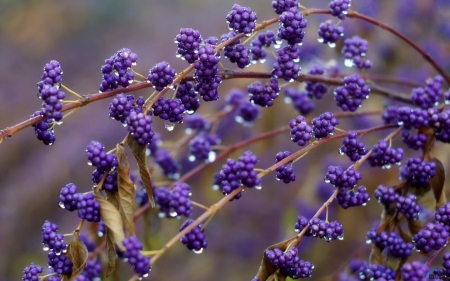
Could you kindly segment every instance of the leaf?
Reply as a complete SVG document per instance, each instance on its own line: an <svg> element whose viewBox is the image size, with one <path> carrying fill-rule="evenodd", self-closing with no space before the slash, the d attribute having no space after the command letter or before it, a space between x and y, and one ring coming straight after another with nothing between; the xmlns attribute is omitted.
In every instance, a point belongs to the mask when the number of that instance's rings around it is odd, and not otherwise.
<svg viewBox="0 0 450 281"><path fill-rule="evenodd" d="M134 184L130 178L130 167L125 154L124 148L121 144L117 144L118 175L117 179L118 183L118 187L119 203L120 207L119 209L125 228L133 235L135 235L135 231L134 218L133 216L134 212L133 208L135 199L135 191Z"/></svg>
<svg viewBox="0 0 450 281"><path fill-rule="evenodd" d="M119 204L119 199L118 191L108 192L110 191L105 191L107 199L107 200L115 206L118 211L120 207Z"/></svg>
<svg viewBox="0 0 450 281"><path fill-rule="evenodd" d="M436 210L440 207L446 203L446 199L445 192L443 192L444 185L445 179L445 171L442 163L437 158L433 158L432 161L436 163L436 175L430 179L430 184L431 188L433 191L434 197L436 201Z"/></svg>
<svg viewBox="0 0 450 281"><path fill-rule="evenodd" d="M270 246L266 249L265 250L263 254L263 258L261 262L261 264L257 273L255 277L256 278L261 281L266 279L277 271L277 268L272 265L269 261L266 255L266 250L272 250L276 248L278 248L283 251L285 251L290 243L294 240L296 239L296 235L295 237L289 239L276 244ZM278 280L285 280L285 276L278 275Z"/></svg>
<svg viewBox="0 0 450 281"><path fill-rule="evenodd" d="M108 258L107 262L106 277L107 278L114 272L116 263L116 251L114 243L114 238L111 236L107 230L106 237L107 257Z"/></svg>
<svg viewBox="0 0 450 281"><path fill-rule="evenodd" d="M153 191L151 179L150 174L147 168L146 161L146 146L144 145L140 145L132 138L128 138L127 143L131 150L133 154L134 155L139 168L139 173L145 188L152 208L155 208L155 204L153 196Z"/></svg>
<svg viewBox="0 0 450 281"><path fill-rule="evenodd" d="M373 243L369 259L369 263L372 264L383 264L383 260L382 253L381 249L379 248L374 244Z"/></svg>
<svg viewBox="0 0 450 281"><path fill-rule="evenodd" d="M406 242L412 242L412 236L404 231L403 230L401 227L398 227L397 229L401 238Z"/></svg>
<svg viewBox="0 0 450 281"><path fill-rule="evenodd" d="M408 228L412 236L418 233L423 227L419 221L413 219L409 219L411 220L408 220Z"/></svg>
<svg viewBox="0 0 450 281"><path fill-rule="evenodd" d="M85 268L88 257L89 256L88 251L84 243L80 239L78 233L77 233L73 235L73 239L72 240L68 246L67 251L67 257L73 264L72 274L71 275L69 280L73 280L79 275L83 272L84 268Z"/></svg>
<svg viewBox="0 0 450 281"><path fill-rule="evenodd" d="M120 250L124 251L124 246L123 248L122 242L125 237L121 216L118 210L108 201L104 198L100 196L96 195L95 199L100 203L100 213L102 218L105 223L107 229L107 233L112 236L112 240L114 241L114 244L118 246Z"/></svg>

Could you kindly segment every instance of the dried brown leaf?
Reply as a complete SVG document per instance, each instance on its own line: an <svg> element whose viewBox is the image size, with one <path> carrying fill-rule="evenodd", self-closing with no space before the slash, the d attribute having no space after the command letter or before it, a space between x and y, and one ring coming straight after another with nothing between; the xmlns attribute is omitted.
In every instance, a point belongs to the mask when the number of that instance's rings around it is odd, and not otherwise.
<svg viewBox="0 0 450 281"><path fill-rule="evenodd" d="M100 203L100 211L101 217L105 223L107 229L107 233L112 236L114 243L118 246L120 250L124 250L122 243L125 237L121 216L118 210L114 206L114 205L101 196L95 196L96 200Z"/></svg>
<svg viewBox="0 0 450 281"><path fill-rule="evenodd" d="M265 280L270 276L276 272L277 270L269 261L266 255L266 250L272 250L276 248L278 248L283 251L288 247L288 245L297 237L294 237L276 244L270 246L264 251L262 260L258 272L255 277L259 280ZM285 280L284 276L278 275L278 280ZM284 279L280 279L280 278L284 278Z"/></svg>
<svg viewBox="0 0 450 281"><path fill-rule="evenodd" d="M420 222L416 220L411 219L409 220L408 221L408 228L412 236L418 233L423 227Z"/></svg>
<svg viewBox="0 0 450 281"><path fill-rule="evenodd" d="M153 191L150 173L149 172L147 168L146 161L146 146L144 145L140 145L132 138L128 138L127 143L136 159L137 164L138 164L140 176L147 192L148 197L152 208L154 208L155 204L153 196Z"/></svg>
<svg viewBox="0 0 450 281"><path fill-rule="evenodd" d="M425 155L429 154L431 150L434 146L435 139L434 134L434 130L430 127L423 127L418 130L418 133L425 134L427 137L427 141L425 144L422 149L423 154Z"/></svg>
<svg viewBox="0 0 450 281"><path fill-rule="evenodd" d="M118 191L111 192L107 191L105 191L106 195L108 201L113 204L116 208L118 210L120 209L119 200L119 196Z"/></svg>
<svg viewBox="0 0 450 281"><path fill-rule="evenodd" d="M116 251L114 241L114 239L112 235L109 235L109 233L107 230L106 234L106 238L107 256L108 259L107 262L106 276L107 278L114 272L116 263Z"/></svg>
<svg viewBox="0 0 450 281"><path fill-rule="evenodd" d="M130 178L130 168L124 149L124 147L119 144L117 146L117 152L118 168L117 166L118 176L117 178L118 186L119 203L120 207L119 209L125 228L133 235L135 235L135 228L133 215L134 211L133 209L135 197L134 191L135 192L134 184Z"/></svg>
<svg viewBox="0 0 450 281"><path fill-rule="evenodd" d="M74 234L72 240L69 244L67 250L67 257L73 264L72 274L70 276L69 280L74 280L78 275L82 273L86 265L86 264L88 257L88 251L84 243L80 239L78 234Z"/></svg>
<svg viewBox="0 0 450 281"><path fill-rule="evenodd" d="M380 248L379 248L374 244L372 247L369 259L369 263L372 264L383 264L384 258L383 260L382 253L382 252Z"/></svg>
<svg viewBox="0 0 450 281"><path fill-rule="evenodd" d="M436 158L431 159L436 163L436 175L430 179L430 184L431 188L433 191L434 197L436 201L436 209L437 209L446 203L446 199L445 192L443 192L444 185L445 179L445 172L443 164Z"/></svg>
<svg viewBox="0 0 450 281"><path fill-rule="evenodd" d="M398 227L397 229L401 238L405 241L408 242L412 242L412 236L404 231L403 230L401 227Z"/></svg>

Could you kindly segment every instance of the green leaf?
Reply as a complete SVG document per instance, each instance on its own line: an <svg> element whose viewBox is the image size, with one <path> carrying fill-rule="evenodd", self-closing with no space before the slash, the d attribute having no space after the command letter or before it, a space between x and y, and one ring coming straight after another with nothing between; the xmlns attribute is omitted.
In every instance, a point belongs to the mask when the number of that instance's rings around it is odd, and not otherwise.
<svg viewBox="0 0 450 281"><path fill-rule="evenodd" d="M116 263L116 251L115 247L114 240L113 236L109 234L108 230L106 233L106 238L107 256L108 259L107 262L106 276L107 278L114 272Z"/></svg>
<svg viewBox="0 0 450 281"><path fill-rule="evenodd" d="M145 188L152 208L154 208L155 204L153 196L153 191L150 173L147 168L146 161L146 145L139 145L133 138L129 137L127 143L131 150L135 158L138 165L140 176L143 182Z"/></svg>
<svg viewBox="0 0 450 281"><path fill-rule="evenodd" d="M114 244L118 246L120 250L124 251L124 246L121 244L125 237L121 216L118 210L108 201L104 198L100 196L96 195L95 199L100 203L100 211L101 217L106 225L107 231L112 238L114 242Z"/></svg>
<svg viewBox="0 0 450 281"><path fill-rule="evenodd" d="M125 148L118 143L116 152L118 163L118 179L117 177L118 187L119 203L120 207L119 209L125 228L133 235L135 235L135 229L134 220L133 216L134 212L133 208L135 199L135 191L134 184L130 178L130 168L124 149Z"/></svg>
<svg viewBox="0 0 450 281"><path fill-rule="evenodd" d="M67 257L73 264L72 274L70 276L69 280L73 280L79 275L83 272L84 268L85 268L88 257L88 251L84 243L80 239L78 233L77 233L73 235L73 239L72 240L69 244L67 250Z"/></svg>

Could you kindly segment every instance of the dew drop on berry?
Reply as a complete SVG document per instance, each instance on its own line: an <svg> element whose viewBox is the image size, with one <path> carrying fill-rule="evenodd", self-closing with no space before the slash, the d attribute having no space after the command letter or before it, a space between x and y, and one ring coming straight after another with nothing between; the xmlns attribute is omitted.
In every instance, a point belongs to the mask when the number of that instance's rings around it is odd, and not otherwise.
<svg viewBox="0 0 450 281"><path fill-rule="evenodd" d="M175 123L170 122L169 120L165 120L164 123L165 129L168 131L173 131L174 127L175 127Z"/></svg>
<svg viewBox="0 0 450 281"><path fill-rule="evenodd" d="M177 212L173 211L169 213L169 216L172 217L172 218L177 216L178 215Z"/></svg>
<svg viewBox="0 0 450 281"><path fill-rule="evenodd" d="M255 187L256 190L261 190L262 188L262 186L260 185L258 185L256 186Z"/></svg>
<svg viewBox="0 0 450 281"><path fill-rule="evenodd" d="M47 244L43 244L43 251L48 251L49 250L49 246Z"/></svg>
<svg viewBox="0 0 450 281"><path fill-rule="evenodd" d="M336 44L334 43L329 42L328 45L330 48L335 48L336 46Z"/></svg>
<svg viewBox="0 0 450 281"><path fill-rule="evenodd" d="M190 162L194 162L196 159L197 158L193 155L190 155L188 158L188 159Z"/></svg>
<svg viewBox="0 0 450 281"><path fill-rule="evenodd" d="M353 60L351 59L345 59L344 64L346 67L352 67L353 65Z"/></svg>
<svg viewBox="0 0 450 281"><path fill-rule="evenodd" d="M214 162L216 158L216 152L214 151L210 151L208 154L208 162Z"/></svg>
<svg viewBox="0 0 450 281"><path fill-rule="evenodd" d="M196 112L193 110L186 110L186 113L190 115Z"/></svg>
<svg viewBox="0 0 450 281"><path fill-rule="evenodd" d="M201 250L193 250L193 252L197 254L201 254L203 252L203 248L199 249Z"/></svg>
<svg viewBox="0 0 450 281"><path fill-rule="evenodd" d="M366 239L366 244L371 244L372 242L372 240L370 239Z"/></svg>
<svg viewBox="0 0 450 281"><path fill-rule="evenodd" d="M343 240L344 238L344 234L338 236L338 240Z"/></svg>
<svg viewBox="0 0 450 281"><path fill-rule="evenodd" d="M60 208L65 209L65 206L63 202L59 202L59 204L58 204Z"/></svg>
<svg viewBox="0 0 450 281"><path fill-rule="evenodd" d="M212 186L213 191L214 190L219 190L219 185L215 184Z"/></svg>

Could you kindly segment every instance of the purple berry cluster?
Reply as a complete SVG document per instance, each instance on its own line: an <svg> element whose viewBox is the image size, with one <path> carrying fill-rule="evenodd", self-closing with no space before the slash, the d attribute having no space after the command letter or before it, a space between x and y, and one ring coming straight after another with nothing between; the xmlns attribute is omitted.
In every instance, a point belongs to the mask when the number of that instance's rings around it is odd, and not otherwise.
<svg viewBox="0 0 450 281"><path fill-rule="evenodd" d="M112 153L108 153L103 151L105 147L101 143L96 141L92 141L86 148L87 156L88 160L88 164L95 166L98 170L102 172L106 172L112 170L116 168L118 164L116 156Z"/></svg>
<svg viewBox="0 0 450 281"><path fill-rule="evenodd" d="M127 129L130 133L132 137L136 140L139 145L146 145L151 143L154 133L152 126L152 119L150 115L143 113L145 112L140 112L132 111L126 119Z"/></svg>
<svg viewBox="0 0 450 281"><path fill-rule="evenodd" d="M155 103L152 107L154 116L158 116L162 119L172 123L182 123L184 118L183 114L185 111L184 105L180 99L175 99L160 97Z"/></svg>
<svg viewBox="0 0 450 281"><path fill-rule="evenodd" d="M229 59L231 63L235 63L238 67L242 69L250 65L251 61L250 60L250 54L251 50L243 44L240 43L240 40L236 40L234 43L227 45L224 49L224 56ZM221 39L222 43L236 36L236 35L237 34L232 31L227 34L222 35Z"/></svg>
<svg viewBox="0 0 450 281"><path fill-rule="evenodd" d="M40 266L36 265L32 263L31 265L26 267L23 271L22 281L38 281L40 280L38 276L38 274L42 273L43 272L43 268Z"/></svg>
<svg viewBox="0 0 450 281"><path fill-rule="evenodd" d="M103 181L102 189L110 192L119 190L118 189L117 180L117 171L112 171L107 174L107 175L104 182ZM95 169L92 174L91 178L93 183L98 184L99 184L102 179L104 175L104 172L100 171L98 170L100 169Z"/></svg>
<svg viewBox="0 0 450 281"><path fill-rule="evenodd" d="M116 89L119 85L123 87L127 87L134 80L135 76L134 72L132 71L131 67L136 64L137 59L137 55L127 48L123 48L115 53L115 54L108 59L106 59L104 64L101 69L103 77L102 81L99 87L100 92L104 92L109 90Z"/></svg>
<svg viewBox="0 0 450 281"><path fill-rule="evenodd" d="M413 242L417 251L422 251L420 252L428 253L433 250L438 250L445 246L449 237L449 233L444 226L438 223L427 223L427 225L416 234L415 234L413 238Z"/></svg>
<svg viewBox="0 0 450 281"><path fill-rule="evenodd" d="M180 59L186 60L190 64L194 63L198 58L198 50L201 43L202 39L200 32L191 28L181 28L180 33L176 36L174 40L178 47L176 56L182 58Z"/></svg>
<svg viewBox="0 0 450 281"><path fill-rule="evenodd" d="M429 122L429 114L427 110L423 110L419 108L414 108L414 109L406 106L402 106L397 109L397 120L399 125L403 125L406 129L414 128L418 129L422 127L427 127Z"/></svg>
<svg viewBox="0 0 450 281"><path fill-rule="evenodd" d="M267 54L263 49L263 47L269 48L272 44L276 44L276 39L274 32L269 30L269 31L259 33L257 37L251 41L251 44L250 51L252 55L252 61L255 62L257 61L264 62L267 56Z"/></svg>
<svg viewBox="0 0 450 281"><path fill-rule="evenodd" d="M62 77L63 71L61 67L59 62L55 60L51 60L50 62L45 65L43 75L42 73L41 79L37 84L38 90L40 94L42 89L43 89L44 85L55 86L56 86L58 89L62 81Z"/></svg>
<svg viewBox="0 0 450 281"><path fill-rule="evenodd" d="M398 233L392 232L389 233L384 231L380 233L377 233L376 229L371 229L367 234L367 242L373 243L382 251L386 249L389 256L400 259L405 259L411 256L414 246L412 243L406 242L402 239Z"/></svg>
<svg viewBox="0 0 450 281"><path fill-rule="evenodd" d="M362 179L360 172L356 170L352 167L344 171L344 169L340 166L329 166L326 173L325 178L325 182L329 183L333 185L337 188L350 189L357 185L358 181Z"/></svg>
<svg viewBox="0 0 450 281"><path fill-rule="evenodd" d="M177 179L179 176L179 168L180 168L178 164L167 149L158 148L154 153L154 160L158 165L161 169L164 175L171 179Z"/></svg>
<svg viewBox="0 0 450 281"><path fill-rule="evenodd" d="M139 252L143 250L143 246L136 236L131 236L125 239L124 239L122 243L125 248L124 256L134 271L142 277L146 277L151 269L150 262L150 258L144 256Z"/></svg>
<svg viewBox="0 0 450 281"><path fill-rule="evenodd" d="M450 110L446 109L448 110L443 110L440 114L434 115L431 121L433 121L433 127L435 131L435 133L436 139L442 142L446 143L450 143Z"/></svg>
<svg viewBox="0 0 450 281"><path fill-rule="evenodd" d="M272 6L275 10L276 14L281 14L291 8L295 8L299 6L299 2L296 0L273 0L272 2Z"/></svg>
<svg viewBox="0 0 450 281"><path fill-rule="evenodd" d="M163 62L158 63L153 67L150 69L149 74L147 78L155 89L157 91L162 91L165 87L170 86L173 82L175 75L175 70L171 68L169 64L165 61L161 61Z"/></svg>
<svg viewBox="0 0 450 281"><path fill-rule="evenodd" d="M284 87L283 91L286 97L285 98L285 103L292 103L294 108L298 111L299 114L305 115L313 111L316 107L315 103L312 100L308 94L308 92L300 91L293 87Z"/></svg>
<svg viewBox="0 0 450 281"><path fill-rule="evenodd" d="M351 4L351 0L332 0L329 5L331 12L332 15L340 19L341 20L345 19L346 14L348 13L348 9L350 8Z"/></svg>
<svg viewBox="0 0 450 281"><path fill-rule="evenodd" d="M310 98L320 99L327 93L328 89L328 87L324 84L320 82L308 81L306 81L306 85L305 89L307 93ZM314 63L310 68L308 71L308 74L313 75L322 75L325 73L325 69L319 64L318 63Z"/></svg>
<svg viewBox="0 0 450 281"><path fill-rule="evenodd" d="M78 197L77 207L78 211L78 216L79 218L87 220L89 222L100 222L101 217L100 216L100 204L99 202L95 200L95 198L94 194L90 193L85 193L87 194L79 194Z"/></svg>
<svg viewBox="0 0 450 281"><path fill-rule="evenodd" d="M385 125L386 124L396 124L398 123L397 116L397 111L399 107L400 106L392 105L388 105L390 106L386 106L386 107L382 114L382 119Z"/></svg>
<svg viewBox="0 0 450 281"><path fill-rule="evenodd" d="M399 164L403 158L404 152L402 148L396 148L389 147L389 144L386 140L382 139L376 144L375 144L372 150L372 153L368 159L369 162L372 167L378 166L388 170L393 164Z"/></svg>
<svg viewBox="0 0 450 281"><path fill-rule="evenodd" d="M436 211L435 216L435 223L439 223L445 226L446 230L449 231L450 231L450 203L446 203L446 204L442 206Z"/></svg>
<svg viewBox="0 0 450 281"><path fill-rule="evenodd" d="M375 190L374 194L380 204L387 206L388 206L393 203L397 202L399 195L395 190L393 187L387 187L383 185L379 185Z"/></svg>
<svg viewBox="0 0 450 281"><path fill-rule="evenodd" d="M215 160L215 153L212 149L212 146L220 144L220 138L216 135L198 135L189 142L189 151L191 155L188 160L192 161L199 160L211 162Z"/></svg>
<svg viewBox="0 0 450 281"><path fill-rule="evenodd" d="M56 140L54 133L53 124L53 120L48 118L38 122L35 124L31 126L34 127L36 138L41 141L46 145L53 145ZM36 117L39 116L43 116L43 115L42 111L36 111L35 113L30 116L30 118Z"/></svg>
<svg viewBox="0 0 450 281"><path fill-rule="evenodd" d="M331 21L325 21L327 22L323 22L319 25L318 36L318 42L325 44L328 44L329 47L334 48L338 39L344 35L344 28L335 24Z"/></svg>
<svg viewBox="0 0 450 281"><path fill-rule="evenodd" d="M201 131L206 131L210 126L209 122L200 114L194 114L190 115L187 115L185 118L184 123L186 127L186 132L187 130L189 134L192 131L203 132Z"/></svg>
<svg viewBox="0 0 450 281"><path fill-rule="evenodd" d="M304 117L300 115L294 119L290 120L289 125L291 129L290 132L291 136L291 140L296 143L300 146L304 146L311 140L312 136L313 129L308 125Z"/></svg>
<svg viewBox="0 0 450 281"><path fill-rule="evenodd" d="M342 52L344 55L345 61L345 65L348 67L356 66L359 69L369 69L372 65L371 61L365 58L368 48L368 44L367 40L365 40L357 36L352 36L354 37L349 38L344 41L344 46ZM340 1L342 0L335 0Z"/></svg>
<svg viewBox="0 0 450 281"><path fill-rule="evenodd" d="M241 6L238 4L234 4L231 10L226 17L227 22L230 30L232 30L238 33L243 33L247 36L250 36L253 31L255 30L256 26L257 15L250 8Z"/></svg>
<svg viewBox="0 0 450 281"><path fill-rule="evenodd" d="M110 118L119 121L124 124L126 123L126 120L132 110L136 111L141 112L144 101L145 100L141 97L135 101L134 95L127 95L120 93L113 99L109 105L109 114Z"/></svg>
<svg viewBox="0 0 450 281"><path fill-rule="evenodd" d="M181 82L180 84L176 85L176 96L175 94L176 99L179 99L184 107L187 114L192 114L196 112L200 105L199 99L197 98L197 94L194 89L192 84L188 82Z"/></svg>
<svg viewBox="0 0 450 281"><path fill-rule="evenodd" d="M153 191L155 202L160 212L159 215L161 217L174 217L176 216L173 212L172 214L170 205L171 197L171 190L167 187L160 187L158 188L154 188ZM148 198L148 197L147 194L144 195Z"/></svg>
<svg viewBox="0 0 450 281"><path fill-rule="evenodd" d="M69 260L65 254L63 254L57 255L54 251L50 251L48 254L48 266L52 268L54 272L60 275L70 275L72 272L73 267L73 263Z"/></svg>
<svg viewBox="0 0 450 281"><path fill-rule="evenodd" d="M335 118L331 112L326 112L317 117L312 120L312 127L315 139L320 139L328 136L329 134L333 136L335 128L339 123L339 121Z"/></svg>
<svg viewBox="0 0 450 281"><path fill-rule="evenodd" d="M242 102L241 102L237 110L236 116L235 119L238 123L242 123L245 125L250 125L259 117L260 113L260 107L256 106L255 104L249 101L244 101Z"/></svg>
<svg viewBox="0 0 450 281"><path fill-rule="evenodd" d="M67 251L67 245L64 241L64 235L60 234L58 234L58 226L55 224L48 221L47 221L43 224L42 229L42 237L43 249L46 251L50 250L54 252L58 256Z"/></svg>
<svg viewBox="0 0 450 281"><path fill-rule="evenodd" d="M190 186L185 183L176 183L172 190L166 187L155 188L154 193L155 201L160 211L160 215L171 218L172 217L182 216L189 217L192 211L192 202L188 199L191 195L191 191Z"/></svg>
<svg viewBox="0 0 450 281"><path fill-rule="evenodd" d="M443 272L446 276L450 276L450 252L448 252L443 255L443 261L442 265L444 269L443 268Z"/></svg>
<svg viewBox="0 0 450 281"><path fill-rule="evenodd" d="M59 90L59 86L52 86L45 83L39 91L39 98L43 101L41 110L42 114L47 120L51 120L53 122L60 122L63 117L61 111L63 106L61 102L65 97L64 91Z"/></svg>
<svg viewBox="0 0 450 281"><path fill-rule="evenodd" d="M72 183L69 183L61 189L59 199L59 206L71 212L75 210L77 210L77 204L79 200L80 195L77 191L77 186Z"/></svg>
<svg viewBox="0 0 450 281"><path fill-rule="evenodd" d="M371 200L370 199L370 196L366 188L367 187L361 186L359 187L358 187L356 191L355 191L351 189L341 189L337 195L336 198L338 203L343 209L347 209L351 207L364 206L366 205L367 201Z"/></svg>
<svg viewBox="0 0 450 281"><path fill-rule="evenodd" d="M405 166L401 168L400 175L400 180L407 180L412 186L417 187L424 187L428 186L430 179L435 176L436 172L436 163L432 161L430 162L425 161L418 157L414 157L408 159Z"/></svg>
<svg viewBox="0 0 450 281"><path fill-rule="evenodd" d="M404 280L426 280L429 278L427 278L429 271L429 266L423 263L417 261L413 261L413 262L404 264L401 269L401 278Z"/></svg>
<svg viewBox="0 0 450 281"><path fill-rule="evenodd" d="M213 101L218 100L219 96L217 90L219 85L222 81L221 77L218 74L218 65L220 57L219 53L215 54L215 50L210 44L206 43L204 46L200 46L198 52L199 56L199 60L194 63L195 71L194 77L196 82L194 88L197 93L202 97L204 101Z"/></svg>
<svg viewBox="0 0 450 281"><path fill-rule="evenodd" d="M386 280L391 281L395 280L396 276L396 272L389 268L383 265L371 264L365 264L359 268L359 279L364 281L375 280Z"/></svg>
<svg viewBox="0 0 450 281"><path fill-rule="evenodd" d="M282 165L276 169L276 179L282 181L286 184L295 181L296 177L293 166L292 165L292 161L291 161L286 164ZM282 160L291 155L292 154L288 151L283 151L276 154L276 163L277 163Z"/></svg>
<svg viewBox="0 0 450 281"><path fill-rule="evenodd" d="M310 226L308 232L308 236L317 237L323 239L328 242L338 239L341 240L343 239L344 231L341 223L337 221L331 222L327 222L318 218L313 218L309 223ZM300 225L301 222L296 222ZM305 221L302 218L301 221Z"/></svg>
<svg viewBox="0 0 450 281"><path fill-rule="evenodd" d="M300 51L298 47L294 45L292 46L289 45L282 48L277 51L277 61L273 65L272 76L276 78L281 78L288 82L292 82L299 77L299 73L301 69L297 63L300 58Z"/></svg>
<svg viewBox="0 0 450 281"><path fill-rule="evenodd" d="M348 156L350 160L354 162L357 161L368 152L367 149L362 142L358 141L356 132L349 132L347 137L343 139L343 143L339 151L342 156L344 154Z"/></svg>
<svg viewBox="0 0 450 281"><path fill-rule="evenodd" d="M284 252L276 247L275 249L271 250L266 250L265 255L270 263L274 266L279 269L282 275L290 277L294 279L302 278L306 278L312 276L312 270L314 266L311 262L307 261L300 260L298 256L298 248L293 248L288 251Z"/></svg>
<svg viewBox="0 0 450 281"><path fill-rule="evenodd" d="M419 87L412 90L411 95L411 99L415 105L419 106L422 109L428 109L438 105L443 93L441 89L444 81L442 77L438 75L433 78L427 79L425 87Z"/></svg>
<svg viewBox="0 0 450 281"><path fill-rule="evenodd" d="M202 229L203 225L199 224L187 233L181 238L181 242L190 250L194 251L196 253L201 253L208 245L208 243L205 235L204 234L204 230ZM185 229L187 227L195 221L191 219L188 219L181 225L180 230L181 231Z"/></svg>
<svg viewBox="0 0 450 281"><path fill-rule="evenodd" d="M334 92L336 102L339 107L344 111L348 111L353 112L357 110L362 104L363 100L368 98L370 93L370 89L367 85L364 79L357 74L352 75L344 77L344 85L336 88Z"/></svg>
<svg viewBox="0 0 450 281"><path fill-rule="evenodd" d="M279 25L277 37L278 40L284 40L290 45L301 44L303 40L305 33L303 29L307 27L307 20L303 18L302 13L298 9L298 7L292 7L282 13L279 17Z"/></svg>
<svg viewBox="0 0 450 281"><path fill-rule="evenodd" d="M276 78L271 78L270 81L265 84L261 83L260 81L256 81L252 83L248 86L248 91L250 98L250 102L251 102L262 107L270 107L273 105L274 101L278 96L279 92L278 82Z"/></svg>
<svg viewBox="0 0 450 281"><path fill-rule="evenodd" d="M406 196L399 195L396 202L396 207L398 211L399 212L403 214L407 219L417 219L421 209L417 202L416 196L411 194Z"/></svg>
<svg viewBox="0 0 450 281"><path fill-rule="evenodd" d="M422 133L411 133L411 131L407 129L403 129L405 130L402 130L402 139L405 144L410 148L416 150L422 149L425 145L427 143L428 139L427 135Z"/></svg>

